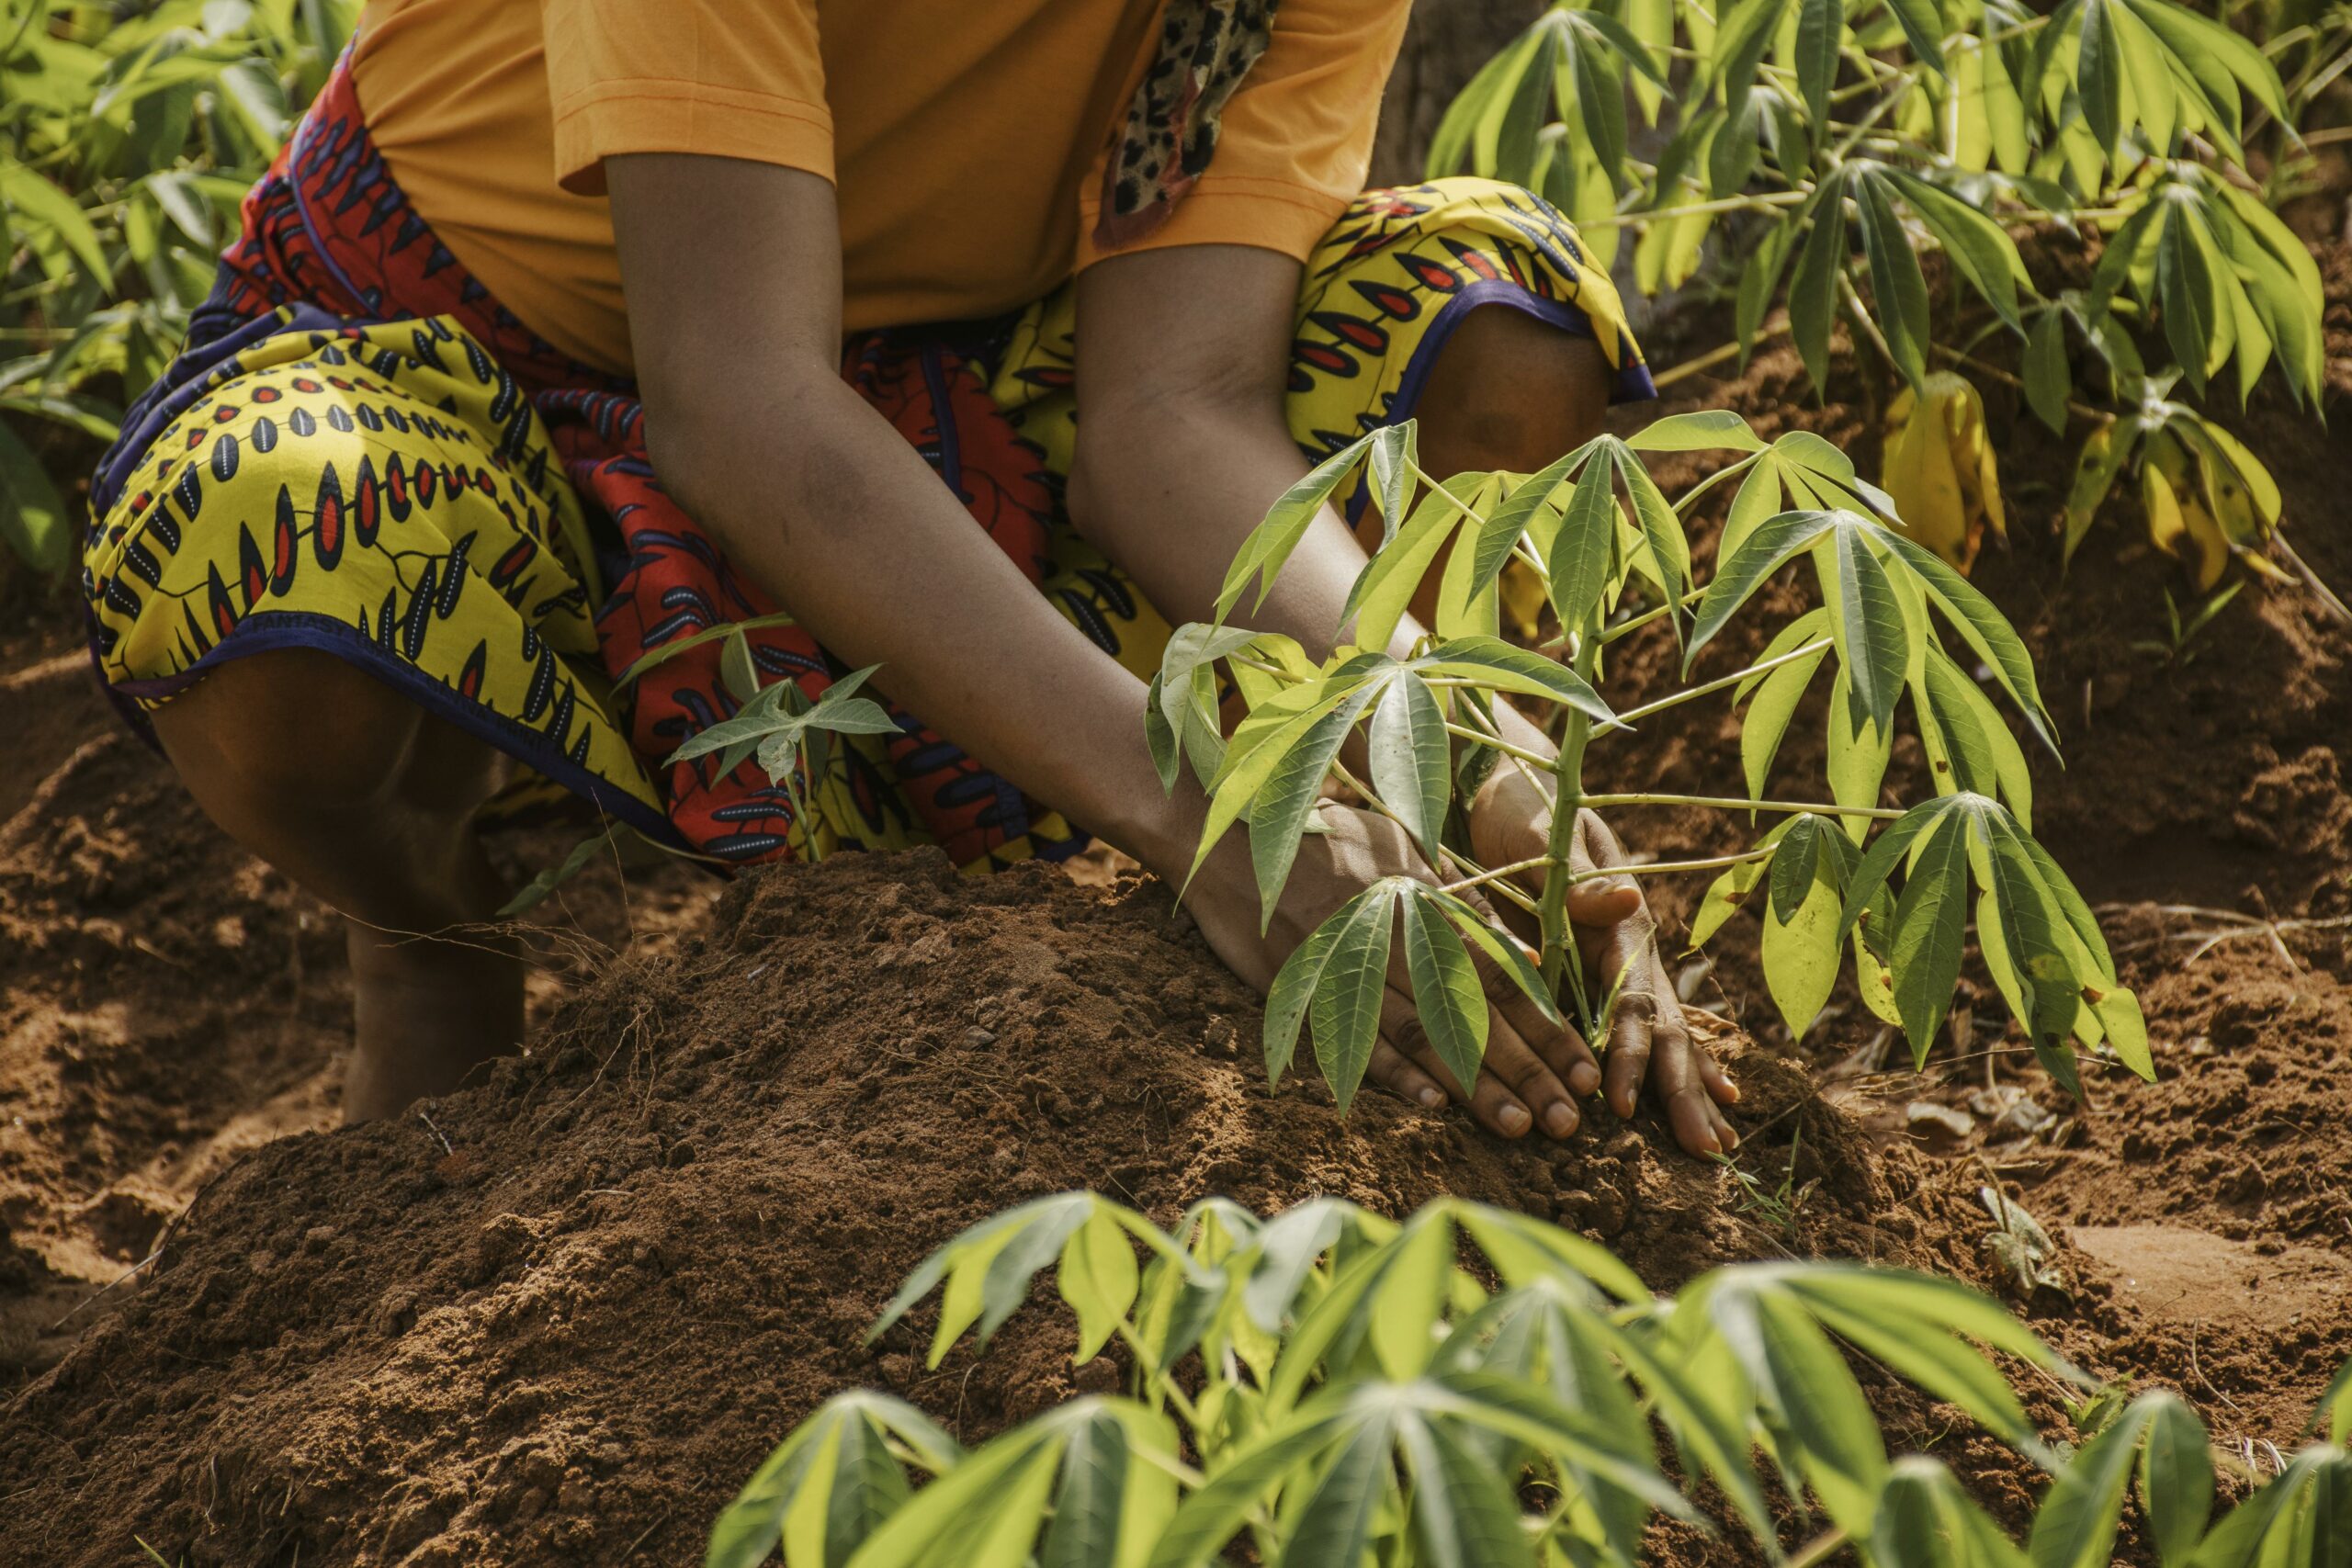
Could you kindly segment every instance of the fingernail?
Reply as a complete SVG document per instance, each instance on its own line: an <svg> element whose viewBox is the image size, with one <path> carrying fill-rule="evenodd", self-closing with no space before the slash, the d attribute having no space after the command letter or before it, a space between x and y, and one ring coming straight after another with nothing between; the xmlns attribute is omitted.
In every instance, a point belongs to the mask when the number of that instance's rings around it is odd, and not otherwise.
<svg viewBox="0 0 2352 1568"><path fill-rule="evenodd" d="M1725 1087L1729 1093L1731 1101L1735 1103L1738 1102L1743 1097L1741 1089L1735 1080L1726 1076L1724 1080Z"/></svg>
<svg viewBox="0 0 2352 1568"><path fill-rule="evenodd" d="M1622 1119L1629 1119L1634 1114L1634 1098L1629 1092L1613 1097L1611 1100L1611 1108L1615 1114Z"/></svg>
<svg viewBox="0 0 2352 1568"><path fill-rule="evenodd" d="M1597 1090L1601 1081L1601 1075L1597 1067L1588 1063L1581 1063L1570 1069L1567 1081L1569 1089L1579 1097L1589 1097Z"/></svg>
<svg viewBox="0 0 2352 1568"><path fill-rule="evenodd" d="M1498 1114L1497 1120L1502 1131L1509 1134L1516 1135L1525 1131L1530 1123L1528 1112L1517 1104L1511 1104L1501 1108Z"/></svg>
<svg viewBox="0 0 2352 1568"><path fill-rule="evenodd" d="M1419 1103L1427 1109L1435 1110L1442 1108L1444 1102L1444 1098L1442 1092L1434 1087L1426 1087L1419 1091L1418 1097Z"/></svg>
<svg viewBox="0 0 2352 1568"><path fill-rule="evenodd" d="M1577 1116L1566 1103L1555 1101L1546 1111L1545 1120L1547 1130L1555 1138L1566 1138L1577 1129Z"/></svg>

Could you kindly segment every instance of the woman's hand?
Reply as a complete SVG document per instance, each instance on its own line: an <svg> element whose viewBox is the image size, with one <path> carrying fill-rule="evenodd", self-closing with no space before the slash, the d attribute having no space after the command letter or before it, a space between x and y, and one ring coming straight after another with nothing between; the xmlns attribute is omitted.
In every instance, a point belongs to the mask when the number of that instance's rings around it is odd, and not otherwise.
<svg viewBox="0 0 2352 1568"><path fill-rule="evenodd" d="M1683 1148L1697 1155L1727 1153L1738 1139L1719 1107L1737 1102L1739 1091L1724 1069L1692 1039L1657 945L1655 922L1634 877L1617 874L1572 884L1566 901L1572 933L1584 960L1607 985L1623 974L1605 1061L1606 1099L1619 1118L1632 1117L1645 1080ZM1472 852L1481 864L1501 866L1543 855L1547 849L1552 795L1518 767L1498 767L1468 812ZM1628 863L1623 848L1598 814L1580 812L1570 863L1577 870L1606 870ZM1529 891L1540 894L1544 874L1539 869L1520 878Z"/></svg>
<svg viewBox="0 0 2352 1568"><path fill-rule="evenodd" d="M1519 1137L1536 1125L1555 1138L1567 1138L1580 1123L1577 1101L1600 1088L1601 1071L1574 1030L1549 1021L1507 975L1482 954L1473 954L1491 1011L1487 1048L1476 1083L1464 1089L1441 1063L1419 1021L1400 943L1392 953L1380 1031L1367 1070L1372 1079L1430 1110L1461 1100L1485 1126L1505 1137ZM1260 898L1240 834L1231 835L1193 882L1185 902L1220 958L1260 991L1269 988L1287 954L1343 903L1382 877L1400 874L1432 883L1437 880L1402 829L1385 817L1325 802L1319 811L1326 831L1306 835L1272 920L1261 936Z"/></svg>

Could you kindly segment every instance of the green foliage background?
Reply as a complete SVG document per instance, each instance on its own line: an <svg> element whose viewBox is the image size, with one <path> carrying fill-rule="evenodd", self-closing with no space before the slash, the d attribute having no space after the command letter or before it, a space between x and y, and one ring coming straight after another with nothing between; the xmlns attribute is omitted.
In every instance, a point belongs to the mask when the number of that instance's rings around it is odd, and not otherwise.
<svg viewBox="0 0 2352 1568"><path fill-rule="evenodd" d="M168 0L154 6L58 5L47 0L9 0L0 14L0 412L61 422L102 441L113 438L122 408L163 371L183 335L188 311L210 290L218 254L236 231L239 202L280 148L293 118L321 87L357 15L358 0ZM38 570L60 570L72 556L75 518L21 433L34 427L0 419L0 535Z"/></svg>

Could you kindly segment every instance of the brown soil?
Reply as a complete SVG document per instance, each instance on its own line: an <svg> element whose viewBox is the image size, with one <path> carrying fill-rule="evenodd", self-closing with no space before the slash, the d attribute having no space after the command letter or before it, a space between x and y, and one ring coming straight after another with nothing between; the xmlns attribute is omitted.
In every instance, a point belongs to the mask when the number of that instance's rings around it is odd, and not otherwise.
<svg viewBox="0 0 2352 1568"><path fill-rule="evenodd" d="M1976 572L2030 639L2067 742L2067 767L2038 763L2036 828L2096 903L2148 1009L2163 1081L2096 1071L2075 1106L2030 1065L1986 987L1921 1075L1852 1001L1791 1043L1761 992L1750 917L1725 931L1702 997L1761 1042L1724 1041L1747 1087L1741 1165L1766 1188L1818 1182L1786 1228L1743 1202L1730 1178L1609 1121L1565 1148L1507 1145L1374 1096L1342 1123L1311 1080L1269 1096L1252 1055L1257 1008L1148 885L1083 887L1044 869L962 885L934 858L852 859L757 877L727 893L675 867L599 870L552 911L533 1055L398 1122L330 1132L349 1001L339 938L325 912L218 837L150 756L115 731L50 607L0 637L0 722L18 755L0 800L0 1375L17 1389L0 1429L0 1562L122 1563L139 1535L176 1562L690 1562L716 1509L792 1421L847 1383L898 1388L974 1438L1117 1370L1070 1366L1058 1308L1033 1307L989 1350L925 1373L904 1330L865 1349L863 1329L906 1269L955 1229L1027 1195L1091 1184L1166 1218L1208 1191L1266 1207L1332 1191L1394 1212L1444 1190L1532 1209L1607 1240L1662 1289L1718 1262L1791 1252L1874 1257L1997 1288L1976 1190L1988 1177L2059 1234L2068 1287L2020 1303L2064 1350L2097 1371L2178 1386L2228 1446L2292 1445L2324 1379L2352 1352L2352 1166L2341 1066L2352 1026L2352 810L2339 754L2352 728L2352 639L2304 593L2247 589L2182 665L2135 651L2185 586L2117 516L2060 580L2049 535L2073 453L1994 398L2014 537ZM2244 428L2287 488L2292 537L2324 578L2352 585L2340 440L2259 395ZM1811 408L1783 348L1688 400L1821 430L1875 462L1875 418L1861 397ZM1734 730L1698 704L1600 761L1669 790L1736 778ZM1947 1457L2013 1520L2030 1500L2016 1463L1917 1401L1883 1396L1892 1437ZM1626 837L1662 857L1728 848L1747 829L1690 812L1629 814ZM2352 251L2328 253L2334 384L2352 386ZM560 855L577 830L548 827L509 840L518 864ZM1665 671L1664 637L1633 639L1618 674ZM1963 1114L1931 1143L1911 1135L1915 1103ZM1782 764L1792 781L1815 775L1801 720ZM1662 1562L1734 1561L1694 1541L1668 1541ZM1696 901L1696 885L1660 889L1669 921Z"/></svg>

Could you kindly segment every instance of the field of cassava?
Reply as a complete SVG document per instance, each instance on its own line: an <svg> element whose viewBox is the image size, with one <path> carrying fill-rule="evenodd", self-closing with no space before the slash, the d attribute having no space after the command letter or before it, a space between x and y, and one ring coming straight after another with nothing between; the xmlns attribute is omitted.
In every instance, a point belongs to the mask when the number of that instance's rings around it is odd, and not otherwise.
<svg viewBox="0 0 2352 1568"><path fill-rule="evenodd" d="M1624 284L1663 394L1537 475L1427 474L1408 423L1330 451L1232 563L1219 624L1181 630L1142 714L1165 778L1197 777L1216 833L1246 833L1269 908L1329 795L1370 805L1423 849L1430 877L1380 882L1306 940L1263 1001L1217 963L1167 887L1110 853L966 881L939 854L842 855L721 882L630 837L559 816L498 835L535 960L529 1051L398 1120L334 1126L352 991L333 916L212 829L92 680L72 562L90 466L209 284L209 259L351 20L335 0L11 6L0 14L0 1562L35 1564L1099 1564L2248 1565L2352 1565L2352 10L2301 1L1622 0L1590 10L1425 6L1391 91L1380 174L1500 173L1554 198ZM1482 862L1457 807L1493 768L1536 768L1630 845L1692 1025L1740 1083L1728 1156L1689 1156L1652 1106L1623 1121L1595 1099L1574 1139L1505 1141L1364 1082L1376 1034L1408 1017L1464 1078L1487 1042L1476 959L1600 1041L1623 998L1595 980L1564 918L1569 843L1512 866ZM1406 660L1345 649L1323 665L1247 621L1316 507L1354 497L1373 555L1351 607L1369 649L1412 606L1433 632ZM740 660L741 713L692 745L821 789L829 731L866 722L846 684L814 706ZM1506 701L1549 729L1557 760L1511 746L1493 717Z"/></svg>

